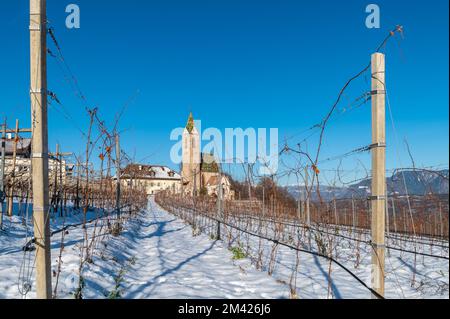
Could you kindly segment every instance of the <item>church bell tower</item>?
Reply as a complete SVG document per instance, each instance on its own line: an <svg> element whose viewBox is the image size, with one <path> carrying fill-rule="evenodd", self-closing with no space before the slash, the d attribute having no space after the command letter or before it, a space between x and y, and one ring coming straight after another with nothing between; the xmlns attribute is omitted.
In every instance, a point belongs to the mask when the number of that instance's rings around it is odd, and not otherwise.
<svg viewBox="0 0 450 319"><path fill-rule="evenodd" d="M193 195L197 195L201 187L200 183L201 179L200 163L201 161L200 148L200 138L199 133L195 125L193 116L191 111L188 119L187 124L183 132L182 139L182 181L186 190Z"/></svg>

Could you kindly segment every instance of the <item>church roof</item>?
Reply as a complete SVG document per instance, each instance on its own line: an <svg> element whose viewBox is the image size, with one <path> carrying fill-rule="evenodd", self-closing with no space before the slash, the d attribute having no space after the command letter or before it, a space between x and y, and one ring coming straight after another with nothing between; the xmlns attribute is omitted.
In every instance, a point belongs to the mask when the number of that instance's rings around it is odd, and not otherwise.
<svg viewBox="0 0 450 319"><path fill-rule="evenodd" d="M211 186L218 185L219 181L219 176L218 176L215 175L210 177L206 184L207 186Z"/></svg>
<svg viewBox="0 0 450 319"><path fill-rule="evenodd" d="M219 177L221 176L219 175L214 175L210 177L206 183L206 186L217 186L219 183L220 177L222 182L222 185L226 185L230 184L227 176L225 176Z"/></svg>

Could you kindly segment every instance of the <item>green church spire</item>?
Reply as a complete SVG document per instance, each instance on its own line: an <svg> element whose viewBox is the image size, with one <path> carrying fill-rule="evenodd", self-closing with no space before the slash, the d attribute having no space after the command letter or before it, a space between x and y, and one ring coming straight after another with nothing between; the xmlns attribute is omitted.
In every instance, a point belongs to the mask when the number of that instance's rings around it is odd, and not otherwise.
<svg viewBox="0 0 450 319"><path fill-rule="evenodd" d="M194 127L194 121L193 116L191 111L190 113L186 127L186 129L187 129L189 133L191 133Z"/></svg>

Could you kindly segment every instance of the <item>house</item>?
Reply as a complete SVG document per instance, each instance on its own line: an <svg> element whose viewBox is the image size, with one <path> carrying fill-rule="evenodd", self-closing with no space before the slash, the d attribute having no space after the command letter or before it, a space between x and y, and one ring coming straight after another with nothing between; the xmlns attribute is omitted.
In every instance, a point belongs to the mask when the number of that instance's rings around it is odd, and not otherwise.
<svg viewBox="0 0 450 319"><path fill-rule="evenodd" d="M30 138L20 138L17 140L16 151L16 159L14 165L13 164L14 147L15 140L11 138L5 138L5 177L7 181L12 175L13 166L15 167L14 172L15 178L19 180L28 180L31 172L31 166L32 142ZM50 184L55 178L55 173L57 177L61 172L62 174L64 184L67 176L73 176L74 166L73 164L67 164L64 159L60 160L54 156L49 155L48 161L49 175L49 180ZM1 148L0 153L1 155Z"/></svg>
<svg viewBox="0 0 450 319"><path fill-rule="evenodd" d="M148 195L153 195L161 191L167 190L175 193L180 191L181 183L181 178L180 174L166 166L156 165L130 164L122 171L121 178L121 184L130 187L144 187Z"/></svg>
<svg viewBox="0 0 450 319"><path fill-rule="evenodd" d="M205 188L207 193L209 196L218 197L220 186L219 182L220 176L218 175L213 175L215 176L211 176L205 184ZM234 198L234 193L231 188L231 184L229 179L227 176L223 175L222 174L220 183L222 184L222 198L226 200L233 200Z"/></svg>

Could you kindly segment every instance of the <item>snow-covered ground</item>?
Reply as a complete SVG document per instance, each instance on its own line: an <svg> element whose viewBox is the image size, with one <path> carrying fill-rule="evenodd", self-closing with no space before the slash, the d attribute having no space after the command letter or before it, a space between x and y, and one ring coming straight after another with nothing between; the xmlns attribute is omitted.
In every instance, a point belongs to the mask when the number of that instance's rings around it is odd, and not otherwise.
<svg viewBox="0 0 450 319"><path fill-rule="evenodd" d="M401 248L410 252L387 249L385 267L385 298L449 298L449 273L448 244L445 249L435 245L421 243L417 248L412 241L389 240L388 243L394 248ZM306 250L319 251L318 244L319 240L324 245L328 245L331 237L333 247L332 256L367 285L371 287L371 265L372 248L367 242L371 238L365 233L360 237L348 230L321 229L329 234L322 232L312 232L310 249L304 229L292 226L277 227L280 236L275 236L275 225L270 221L260 225L257 219L237 218L230 216L226 219L228 224L233 225L242 230L246 230L253 234L260 234L266 238L276 238L280 241L296 248L300 237L300 243L298 247ZM371 298L371 292L354 278L351 274L335 263L330 263L327 259L304 252L299 252L298 257L297 279L295 287L295 292L298 298ZM273 277L288 285L294 272L297 257L295 250L257 237L228 226L222 225L222 234L235 247L239 247L256 263L262 250L261 262L263 271L268 271L273 248L275 252L275 261L272 273ZM207 233L215 233L216 226L215 222L211 223L209 219L201 217L198 212L197 217L197 226ZM412 254L415 250L419 253L426 253L440 258ZM191 218L189 211L183 210L187 217ZM352 238L362 240L362 242L355 242Z"/></svg>
<svg viewBox="0 0 450 319"><path fill-rule="evenodd" d="M248 259L234 260L231 252L225 248L222 242L211 240L207 235L201 234L194 236L190 226L159 208L154 202L150 200L147 211L135 218L127 221L121 236L104 235L96 244L97 248L91 262L87 263L82 272L84 287L82 292L83 298L106 298L110 297L133 298L288 298L288 292L285 285L263 272L256 270ZM32 269L35 252L25 253L20 249L25 243L25 227L16 215L5 221L5 230L0 236L0 298L22 298L18 287L23 285L20 274L21 266L25 265L26 273ZM80 245L84 234L81 227L71 228L65 236L62 264L57 293L58 298L73 298L73 294L78 286ZM62 233L52 236L52 269L56 273ZM71 216L66 219L66 224L79 223L79 216ZM33 286L26 298L34 298L36 293ZM90 223L87 228L91 237L94 227L94 223ZM30 282L34 282L34 270L29 277Z"/></svg>
<svg viewBox="0 0 450 319"><path fill-rule="evenodd" d="M273 243L261 241L264 252L261 271L256 269L255 264L259 240L250 236L240 235L236 232L229 233L229 229L222 227L222 237L232 236L232 247L241 246L249 258L234 260L233 254L224 242L211 239L206 228L205 233L200 233L185 222L161 209L151 198L147 210L135 217L126 221L121 235L116 237L106 232L105 217L95 212L90 212L88 220L98 218L98 222L92 222L87 225L87 232L90 238L95 237L95 251L91 262L85 264L82 271L83 284L82 297L88 298L289 298L289 282L297 255L289 248L278 246L273 274L267 275L268 262ZM448 284L449 278L448 259L418 258L414 271L412 256L391 250L386 262L386 298L449 298ZM296 291L298 298L370 298L370 292L341 268L332 263L330 281L329 277L330 265L326 259L299 252ZM26 229L18 215L4 220L4 230L0 235L0 298L21 298L24 284L34 282L34 252L23 252L22 248L26 242ZM78 226L52 236L52 270L56 276L62 235L64 234L64 247L57 293L57 298L72 298L79 282L80 246L83 242L84 230ZM370 286L370 249L362 245L359 250L360 262L355 266L355 247L344 241L338 241L336 249L338 258ZM70 213L63 225L78 224L82 221L82 214ZM56 217L52 222L52 230L62 228L62 220ZM26 298L35 298L35 292L33 284ZM412 271L416 272L416 285L411 287ZM214 224L210 222L211 232L215 232Z"/></svg>

